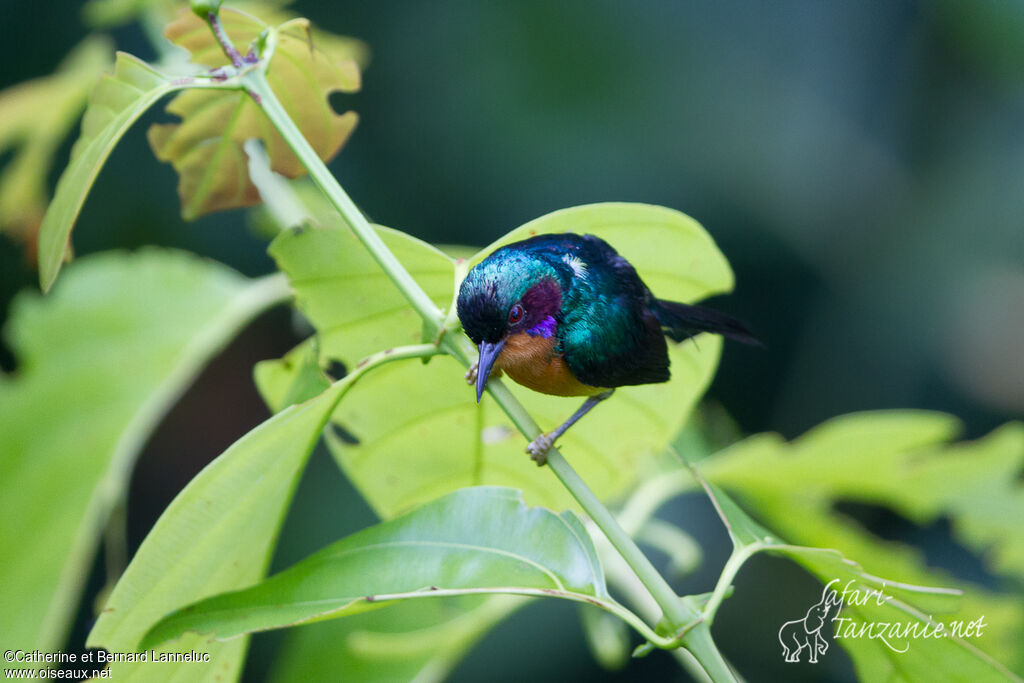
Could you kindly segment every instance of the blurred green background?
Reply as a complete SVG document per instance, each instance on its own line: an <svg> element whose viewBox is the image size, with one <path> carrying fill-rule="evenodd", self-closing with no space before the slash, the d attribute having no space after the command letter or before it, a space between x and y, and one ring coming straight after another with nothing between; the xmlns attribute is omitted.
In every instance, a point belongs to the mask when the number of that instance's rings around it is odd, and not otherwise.
<svg viewBox="0 0 1024 683"><path fill-rule="evenodd" d="M362 92L334 102L361 115L355 135L330 167L371 219L430 241L482 245L534 217L562 207L603 200L641 201L675 207L697 218L716 239L736 271L736 292L713 305L744 319L766 344L766 351L728 347L708 401L725 409L745 432L772 430L791 438L829 417L854 410L905 407L945 410L962 418L971 439L1024 411L1024 4L994 0L878 1L515 2L439 0L430 3L296 2L292 7L325 29L365 40L372 53ZM134 476L129 517L133 550L177 491L207 462L267 415L249 379L253 362L282 354L298 340L288 311L279 308L254 323L203 375L145 448ZM270 272L273 265L242 212L215 214L186 225L179 218L174 173L150 154L143 131L166 116L154 111L130 132L103 170L73 235L77 254L154 244L184 248L222 261L251 276ZM587 654L572 606L532 605L489 636L454 673L453 680L575 680L655 678L678 670L667 657L648 657L617 676L603 673ZM813 595L812 580L781 561L765 558L744 571L715 628L722 650L752 680L813 674L844 680L852 673L833 652L825 669L787 669L776 652L775 631L794 612L787 594ZM84 34L80 3L56 1L45 6L3 1L0 88L50 72ZM326 455L317 453L285 530L277 568L373 519ZM918 528L881 509L849 510L882 537L920 544L932 564L984 583L984 567L949 539L948 527ZM706 591L726 554L725 537L702 502L686 498L671 509L708 547L706 569L682 584L683 590ZM21 247L0 235L0 316L15 292L36 282ZM262 681L279 635L257 636L246 677ZM113 32L119 48L146 58L155 56L142 31L131 26ZM85 604L74 636L79 644L88 630L92 604ZM0 348L3 369L14 369L12 355Z"/></svg>

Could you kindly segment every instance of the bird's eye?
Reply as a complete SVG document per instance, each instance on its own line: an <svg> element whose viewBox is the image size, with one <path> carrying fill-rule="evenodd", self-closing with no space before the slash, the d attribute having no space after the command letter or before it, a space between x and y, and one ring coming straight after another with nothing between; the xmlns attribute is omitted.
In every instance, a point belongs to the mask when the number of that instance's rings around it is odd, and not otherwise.
<svg viewBox="0 0 1024 683"><path fill-rule="evenodd" d="M524 318L525 312L523 308L520 304L515 304L510 310L508 318L508 322L511 324L517 324Z"/></svg>

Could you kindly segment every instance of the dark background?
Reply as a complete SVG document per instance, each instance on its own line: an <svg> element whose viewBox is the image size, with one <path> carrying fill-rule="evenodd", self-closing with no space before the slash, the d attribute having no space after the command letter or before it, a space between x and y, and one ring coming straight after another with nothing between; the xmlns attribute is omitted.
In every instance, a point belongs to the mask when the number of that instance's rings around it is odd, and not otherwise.
<svg viewBox="0 0 1024 683"><path fill-rule="evenodd" d="M297 2L293 7L326 29L364 39L373 51L363 92L334 101L362 115L355 135L331 167L370 218L430 241L482 245L529 219L562 207L607 200L643 201L677 208L697 218L715 238L737 273L736 291L713 304L746 320L768 346L764 351L728 346L709 398L729 411L744 432L775 430L790 438L836 414L863 409L910 407L948 411L964 419L966 436L975 437L1024 411L1024 5L996 0L702 2L512 2L437 0L430 2ZM297 339L283 308L259 319L213 364L163 424L140 459L132 487L130 519L133 549L175 493L208 461L267 415L249 380L254 361L283 354ZM150 155L143 130L164 115L152 112L128 134L99 178L73 235L77 254L153 243L193 250L255 276L273 269L263 242L248 226L243 212L219 213L186 225L179 218L173 171ZM805 676L849 678L839 655L830 651L829 668L783 667L773 640L779 624L816 593L815 583L787 565L765 557L745 569L715 628L723 650L750 680ZM454 680L595 679L602 675L585 650L573 606L535 604L495 631L456 671ZM78 2L1 3L0 87L49 72L84 34ZM322 453L316 454L300 497L321 502L295 511L285 532L278 567L372 520L371 515ZM931 552L951 544L942 526L921 532L876 509L850 511L881 535L921 544L933 560L962 575L977 571L963 555ZM682 584L685 591L707 591L725 555L725 538L701 501L684 499L668 511L707 544L708 569ZM0 235L0 316L17 289L36 285L20 247ZM677 670L667 657L652 656L612 679L657 678ZM155 53L137 28L114 30L119 48L151 59ZM256 681L271 658L274 636L260 636L248 674ZM84 616L74 636L81 641L89 625ZM5 370L16 361L0 349Z"/></svg>

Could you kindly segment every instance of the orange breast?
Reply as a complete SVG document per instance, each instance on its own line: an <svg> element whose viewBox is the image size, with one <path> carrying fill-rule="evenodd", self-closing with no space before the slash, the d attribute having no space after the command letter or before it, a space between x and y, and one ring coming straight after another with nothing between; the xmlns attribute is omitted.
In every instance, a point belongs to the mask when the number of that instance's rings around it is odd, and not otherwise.
<svg viewBox="0 0 1024 683"><path fill-rule="evenodd" d="M555 339L529 335L524 332L507 337L505 346L494 365L506 373L516 382L538 392L561 396L576 396L593 395L601 392L605 389L584 384L576 379L561 356L554 351Z"/></svg>

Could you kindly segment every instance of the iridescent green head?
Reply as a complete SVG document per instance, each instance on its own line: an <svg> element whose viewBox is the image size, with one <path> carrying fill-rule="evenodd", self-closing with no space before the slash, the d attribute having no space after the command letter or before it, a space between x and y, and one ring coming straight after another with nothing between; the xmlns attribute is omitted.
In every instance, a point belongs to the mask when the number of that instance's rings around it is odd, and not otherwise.
<svg viewBox="0 0 1024 683"><path fill-rule="evenodd" d="M480 399L493 363L500 354L507 338L513 334L524 333L536 336L551 337L556 333L562 298L558 269L545 256L521 247L524 243L516 243L496 251L470 271L461 286L457 304L459 318L467 335L477 344L480 352L477 385L477 399Z"/></svg>

